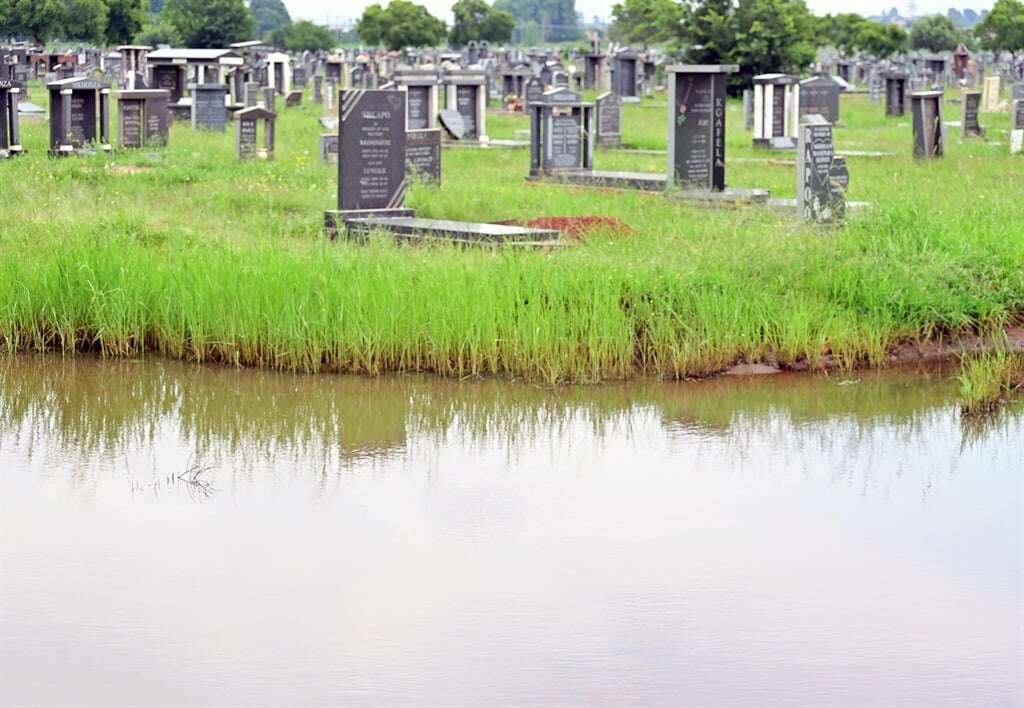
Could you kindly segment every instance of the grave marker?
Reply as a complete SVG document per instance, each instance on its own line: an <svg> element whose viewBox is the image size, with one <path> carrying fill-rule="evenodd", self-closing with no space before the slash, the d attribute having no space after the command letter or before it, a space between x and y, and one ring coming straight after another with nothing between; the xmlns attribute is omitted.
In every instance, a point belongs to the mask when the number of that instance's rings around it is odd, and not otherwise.
<svg viewBox="0 0 1024 708"><path fill-rule="evenodd" d="M163 147L167 145L169 137L170 118L169 105L170 93L165 90L154 89L149 90L123 91L116 93L118 104L118 149L132 149L146 147Z"/></svg>
<svg viewBox="0 0 1024 708"><path fill-rule="evenodd" d="M191 109L191 122L194 129L221 131L226 130L228 115L225 99L228 88L225 84L190 84L190 88L192 100Z"/></svg>
<svg viewBox="0 0 1024 708"><path fill-rule="evenodd" d="M612 92L606 92L598 97L595 102L597 131L596 144L601 147L609 147L616 148L621 146L622 132L622 119L623 103L621 98Z"/></svg>
<svg viewBox="0 0 1024 708"><path fill-rule="evenodd" d="M52 82L47 85L50 96L50 154L56 156L68 155L80 151L88 151L91 145L96 144L101 150L110 151L109 130L109 84L84 78L70 78Z"/></svg>
<svg viewBox="0 0 1024 708"><path fill-rule="evenodd" d="M940 157L944 156L944 145L945 139L944 126L942 118L942 104L943 94L940 90L932 92L920 92L911 94L911 104L913 120L914 150L914 157L920 159L927 159Z"/></svg>
<svg viewBox="0 0 1024 708"><path fill-rule="evenodd" d="M841 222L845 218L846 204L845 197L849 181L845 160L835 156L832 124L822 116L811 114L805 116L801 123L797 154L797 204L798 212L803 220L817 223L834 224Z"/></svg>
<svg viewBox="0 0 1024 708"><path fill-rule="evenodd" d="M337 133L326 133L320 135L320 161L325 164L337 164L339 152L339 137Z"/></svg>
<svg viewBox="0 0 1024 708"><path fill-rule="evenodd" d="M9 158L23 153L23 149L20 143L19 118L18 104L20 89L11 79L0 79L0 158Z"/></svg>
<svg viewBox="0 0 1024 708"><path fill-rule="evenodd" d="M442 142L440 129L407 130L406 141L406 157L407 171L411 177L430 183L441 184L441 170Z"/></svg>
<svg viewBox="0 0 1024 708"><path fill-rule="evenodd" d="M799 112L801 119L805 116L816 114L822 116L825 120L834 125L838 124L840 119L840 86L828 76L817 76L800 81Z"/></svg>
<svg viewBox="0 0 1024 708"><path fill-rule="evenodd" d="M236 155L239 160L257 158L269 160L273 158L275 138L274 129L276 114L264 108L258 106L241 110L235 113L234 119L236 124ZM262 151L258 146L258 136L261 125L264 139Z"/></svg>
<svg viewBox="0 0 1024 708"><path fill-rule="evenodd" d="M982 97L982 93L977 91L963 92L962 100L961 137L984 137L985 133L985 129L980 125L979 117Z"/></svg>
<svg viewBox="0 0 1024 708"><path fill-rule="evenodd" d="M1024 98L1017 98L1012 104L1010 143L1011 146L1010 150L1011 154L1020 154L1024 148Z"/></svg>
<svg viewBox="0 0 1024 708"><path fill-rule="evenodd" d="M401 210L406 186L406 136L405 121L406 109L404 92L383 90L345 90L341 96L339 132L339 180L338 207L340 211L382 211Z"/></svg>
<svg viewBox="0 0 1024 708"><path fill-rule="evenodd" d="M885 111L886 116L895 117L900 117L904 115L907 102L907 75L902 73L889 73L884 76L885 84L885 94L886 98Z"/></svg>
<svg viewBox="0 0 1024 708"><path fill-rule="evenodd" d="M800 85L798 77L785 74L765 74L754 77L754 125L753 146L758 149L781 150L795 150L797 141L800 97Z"/></svg>
<svg viewBox="0 0 1024 708"><path fill-rule="evenodd" d="M728 74L738 71L738 65L681 65L668 67L669 91L669 121L668 172L670 182L685 191L696 190L725 191L726 86Z"/></svg>

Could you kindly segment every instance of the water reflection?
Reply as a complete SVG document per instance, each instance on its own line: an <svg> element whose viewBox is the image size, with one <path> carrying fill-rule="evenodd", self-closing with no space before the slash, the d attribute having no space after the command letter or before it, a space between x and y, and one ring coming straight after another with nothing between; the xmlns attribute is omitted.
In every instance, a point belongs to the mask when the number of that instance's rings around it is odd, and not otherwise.
<svg viewBox="0 0 1024 708"><path fill-rule="evenodd" d="M952 400L949 375L858 375L856 380L786 377L671 384L651 382L554 390L493 381L455 382L421 377L365 378L284 375L164 362L107 362L41 357L0 361L0 705L576 706L956 706L1020 706L1024 690L1024 551L1021 416L1014 411L965 437ZM196 463L216 492L198 495L180 481Z"/></svg>

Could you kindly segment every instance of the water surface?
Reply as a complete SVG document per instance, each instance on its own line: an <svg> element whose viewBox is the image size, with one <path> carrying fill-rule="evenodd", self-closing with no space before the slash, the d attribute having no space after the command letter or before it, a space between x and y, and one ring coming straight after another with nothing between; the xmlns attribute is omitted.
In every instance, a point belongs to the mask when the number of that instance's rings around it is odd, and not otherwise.
<svg viewBox="0 0 1024 708"><path fill-rule="evenodd" d="M153 361L116 363L43 357L0 359L0 706L854 706L1024 706L1023 419L1014 411L982 429L961 428L948 375L858 375L855 379L806 377L548 389L510 383L283 375ZM190 468L202 470L191 484L179 478Z"/></svg>

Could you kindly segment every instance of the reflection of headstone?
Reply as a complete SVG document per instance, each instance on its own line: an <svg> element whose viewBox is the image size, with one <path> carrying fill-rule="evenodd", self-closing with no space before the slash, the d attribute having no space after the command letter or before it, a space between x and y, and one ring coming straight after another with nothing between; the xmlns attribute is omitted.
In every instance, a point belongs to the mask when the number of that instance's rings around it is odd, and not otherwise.
<svg viewBox="0 0 1024 708"><path fill-rule="evenodd" d="M962 97L961 137L984 137L985 131L981 125L979 119L982 95L981 92L974 91L972 92L965 92Z"/></svg>
<svg viewBox="0 0 1024 708"><path fill-rule="evenodd" d="M408 173L415 179L440 185L441 179L441 129L436 129L408 130L406 137L406 161Z"/></svg>
<svg viewBox="0 0 1024 708"><path fill-rule="evenodd" d="M597 131L596 144L601 147L620 147L622 139L622 119L623 103L621 98L614 93L608 92L598 97L595 102Z"/></svg>
<svg viewBox="0 0 1024 708"><path fill-rule="evenodd" d="M942 116L942 104L943 94L940 90L933 92L922 92L911 94L911 104L913 120L914 150L914 157L921 159L940 157L944 156L944 147L945 137Z"/></svg>
<svg viewBox="0 0 1024 708"><path fill-rule="evenodd" d="M844 158L835 158L832 126L828 120L816 114L805 115L801 123L797 153L797 203L799 216L804 220L819 223L839 223L845 216L845 197L849 182L849 177Z"/></svg>
<svg viewBox="0 0 1024 708"><path fill-rule="evenodd" d="M463 117L458 111L447 109L439 112L439 119L441 124L452 138L456 140L460 140L464 137L466 129Z"/></svg>
<svg viewBox="0 0 1024 708"><path fill-rule="evenodd" d="M726 85L728 74L738 71L737 65L685 65L669 68L669 107L672 123L669 132L669 180L683 190L710 191L725 191Z"/></svg>

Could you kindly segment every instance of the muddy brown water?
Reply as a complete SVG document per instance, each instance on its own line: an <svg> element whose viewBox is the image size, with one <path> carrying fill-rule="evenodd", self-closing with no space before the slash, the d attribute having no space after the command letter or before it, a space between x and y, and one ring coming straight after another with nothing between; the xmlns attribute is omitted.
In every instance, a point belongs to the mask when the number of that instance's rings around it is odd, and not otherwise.
<svg viewBox="0 0 1024 708"><path fill-rule="evenodd" d="M961 427L949 374L857 374L854 379L794 376L672 384L644 383L551 390L510 383L283 375L154 361L117 363L43 357L0 359L0 705L5 706L1019 706L1024 705L1024 484L1024 421L1016 409L980 428Z"/></svg>

